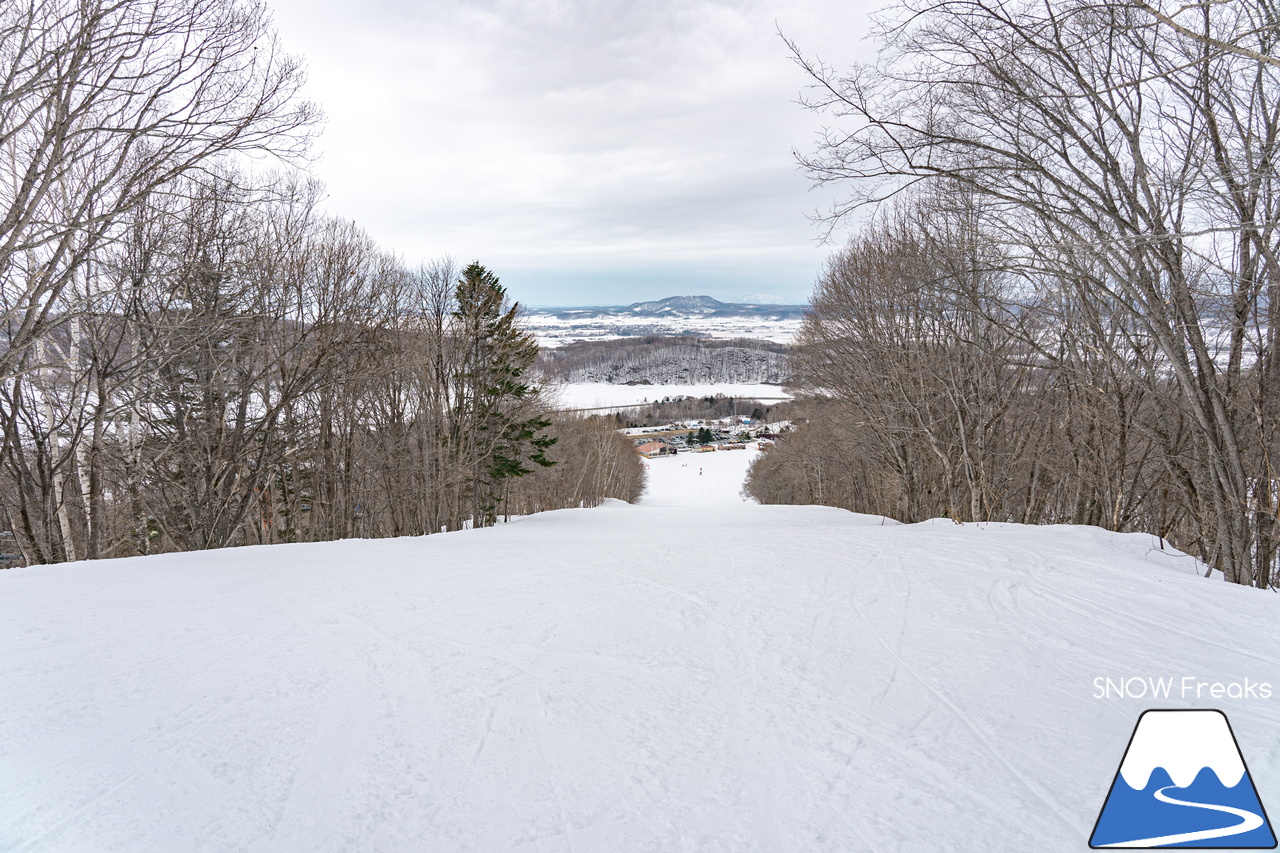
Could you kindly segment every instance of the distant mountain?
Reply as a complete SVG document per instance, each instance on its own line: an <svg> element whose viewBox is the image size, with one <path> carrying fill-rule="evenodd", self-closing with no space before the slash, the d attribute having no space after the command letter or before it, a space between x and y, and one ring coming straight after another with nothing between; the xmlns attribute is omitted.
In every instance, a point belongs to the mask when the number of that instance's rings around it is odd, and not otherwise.
<svg viewBox="0 0 1280 853"><path fill-rule="evenodd" d="M629 313L637 315L656 315L685 314L706 315L724 311L730 308L730 304L721 302L709 296L676 296L654 301L635 303L626 308Z"/></svg>
<svg viewBox="0 0 1280 853"><path fill-rule="evenodd" d="M706 295L686 295L669 297L660 300L640 302L625 306L593 306L557 308L529 309L531 314L551 315L565 319L576 318L619 316L664 318L677 317L747 317L777 319L799 318L809 309L804 305L741 303L726 303Z"/></svg>

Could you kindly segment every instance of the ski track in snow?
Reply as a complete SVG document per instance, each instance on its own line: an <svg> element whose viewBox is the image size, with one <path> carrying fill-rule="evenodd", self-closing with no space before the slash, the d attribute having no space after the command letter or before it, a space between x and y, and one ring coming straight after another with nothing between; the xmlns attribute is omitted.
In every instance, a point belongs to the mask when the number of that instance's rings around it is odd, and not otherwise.
<svg viewBox="0 0 1280 853"><path fill-rule="evenodd" d="M1197 577L1189 559L1152 548L1152 537L1079 528L936 522L907 526L829 508L754 505L739 492L751 451L723 451L648 461L651 486L638 504L544 513L492 529L415 538L242 549L0 572L0 707L0 849L30 851L406 851L1054 851L1082 851L1144 701L1093 699L1094 677L1160 676L1280 682L1270 651L1280 639L1277 597ZM1265 804L1280 796L1277 702L1223 700ZM1159 707L1204 707L1175 699L1155 701Z"/></svg>

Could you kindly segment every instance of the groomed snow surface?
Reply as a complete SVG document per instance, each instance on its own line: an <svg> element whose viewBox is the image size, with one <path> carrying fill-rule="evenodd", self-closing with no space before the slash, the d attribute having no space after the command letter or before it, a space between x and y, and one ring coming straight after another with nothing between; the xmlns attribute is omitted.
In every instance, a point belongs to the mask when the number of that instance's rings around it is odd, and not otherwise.
<svg viewBox="0 0 1280 853"><path fill-rule="evenodd" d="M1277 596L1199 578L1190 559L1160 550L1150 537L1079 528L929 523L906 526L830 508L760 506L742 500L739 487L752 451L719 451L650 461L651 490L639 504L551 512L490 529L408 539L255 548L12 570L0 574L0 849L54 851L928 851L1083 851L1139 713L1146 707L1220 707L1229 715L1264 804L1280 811L1280 713L1275 699L1135 700L1093 698L1095 677L1165 676L1280 683Z"/></svg>

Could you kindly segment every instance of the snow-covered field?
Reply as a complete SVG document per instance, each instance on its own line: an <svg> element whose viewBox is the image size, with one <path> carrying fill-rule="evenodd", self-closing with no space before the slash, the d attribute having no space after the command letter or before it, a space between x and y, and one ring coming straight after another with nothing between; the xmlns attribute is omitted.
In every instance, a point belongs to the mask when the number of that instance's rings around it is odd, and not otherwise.
<svg viewBox="0 0 1280 853"><path fill-rule="evenodd" d="M601 409L624 408L667 398L676 398L684 396L701 397L720 395L768 401L792 398L781 386L764 384L647 385L630 386L601 383L566 383L558 386L558 406L564 409Z"/></svg>
<svg viewBox="0 0 1280 853"><path fill-rule="evenodd" d="M0 849L31 851L876 851L1010 853L1083 850L1138 715L1146 707L1219 707L1228 714L1264 804L1280 812L1280 699L1095 699L1095 677L1194 677L1207 682L1280 682L1280 597L1197 577L1191 559L1161 551L1151 537L1079 528L933 523L905 526L829 508L758 506L738 494L750 451L723 451L650 461L651 490L639 504L551 512L490 529L419 538L242 549L0 572Z"/></svg>
<svg viewBox="0 0 1280 853"><path fill-rule="evenodd" d="M674 316L666 317L611 315L600 317L562 318L547 314L528 314L521 319L522 326L534 334L540 346L553 348L577 341L612 339L631 336L692 334L712 338L755 338L790 345L801 324L800 318L772 320L750 317L722 317Z"/></svg>

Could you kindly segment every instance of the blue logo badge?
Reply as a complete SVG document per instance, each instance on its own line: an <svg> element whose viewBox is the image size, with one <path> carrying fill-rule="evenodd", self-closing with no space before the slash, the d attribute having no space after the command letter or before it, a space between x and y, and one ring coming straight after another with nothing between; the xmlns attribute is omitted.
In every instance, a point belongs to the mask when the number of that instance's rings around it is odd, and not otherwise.
<svg viewBox="0 0 1280 853"><path fill-rule="evenodd" d="M1147 710L1139 719L1090 838L1090 848L1201 848L1274 849L1278 844L1225 714L1216 710Z"/></svg>

